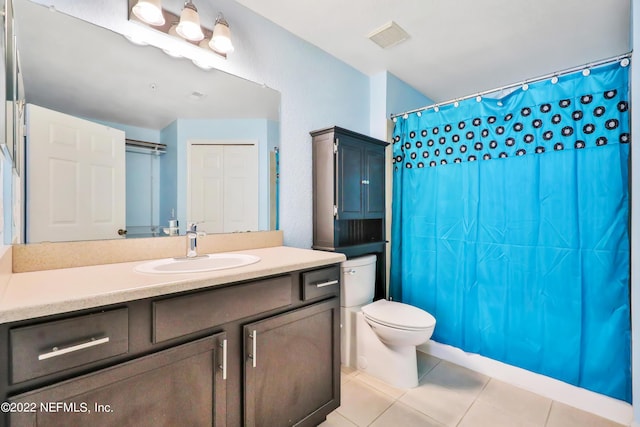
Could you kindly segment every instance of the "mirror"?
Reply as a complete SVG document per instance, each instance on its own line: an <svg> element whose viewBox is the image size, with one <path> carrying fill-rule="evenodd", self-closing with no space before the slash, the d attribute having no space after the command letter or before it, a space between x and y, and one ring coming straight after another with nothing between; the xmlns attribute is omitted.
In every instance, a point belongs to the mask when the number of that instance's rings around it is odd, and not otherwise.
<svg viewBox="0 0 640 427"><path fill-rule="evenodd" d="M125 131L126 139L166 145L166 153L129 145L126 152L127 236L163 235L172 220L177 220L182 233L190 219L188 209L189 161L194 156L190 151L193 144L239 145L253 143L257 149L257 194L258 226L253 230L219 230L224 231L249 231L274 229L275 188L269 188L273 175L270 160L276 157L279 135L279 115L280 95L277 91L217 70L202 70L188 60L171 57L156 47L135 45L119 34L26 0L14 0L17 47L27 103L35 105ZM29 221L35 224L39 220L26 209L26 243L37 241L28 237ZM30 169L27 162L26 182L40 171ZM67 240L85 240L84 236L74 236ZM28 203L30 195L28 188L23 202ZM27 157L29 152L29 138L27 138Z"/></svg>

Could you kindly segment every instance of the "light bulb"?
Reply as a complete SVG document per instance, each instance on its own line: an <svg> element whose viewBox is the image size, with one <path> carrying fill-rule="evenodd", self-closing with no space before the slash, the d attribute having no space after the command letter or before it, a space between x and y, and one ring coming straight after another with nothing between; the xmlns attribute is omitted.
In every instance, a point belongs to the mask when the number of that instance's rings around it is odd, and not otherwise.
<svg viewBox="0 0 640 427"><path fill-rule="evenodd" d="M150 25L156 26L160 26L165 24L165 20L163 14L161 4L161 0L139 0L136 4L132 9L133 14L138 18L144 22Z"/></svg>
<svg viewBox="0 0 640 427"><path fill-rule="evenodd" d="M199 16L196 8L191 1L188 1L181 12L180 21L175 31L182 37L191 41L199 41L204 38L204 34L201 29Z"/></svg>
<svg viewBox="0 0 640 427"><path fill-rule="evenodd" d="M214 50L221 53L225 54L230 53L234 51L233 45L231 41L231 34L229 26L226 20L220 15L216 20L211 40L208 45Z"/></svg>

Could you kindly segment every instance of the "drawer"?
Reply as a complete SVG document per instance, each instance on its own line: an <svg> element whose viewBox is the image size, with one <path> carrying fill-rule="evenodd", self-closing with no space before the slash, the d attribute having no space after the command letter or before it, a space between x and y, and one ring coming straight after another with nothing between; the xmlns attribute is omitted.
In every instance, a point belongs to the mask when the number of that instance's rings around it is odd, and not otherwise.
<svg viewBox="0 0 640 427"><path fill-rule="evenodd" d="M9 333L11 361L11 380L13 384L94 362L128 352L128 308L114 310L48 322L30 326L11 329Z"/></svg>
<svg viewBox="0 0 640 427"><path fill-rule="evenodd" d="M338 265L330 267L302 273L302 296L304 301L328 295L339 295L340 291L340 269Z"/></svg>
<svg viewBox="0 0 640 427"><path fill-rule="evenodd" d="M292 301L292 277L288 275L259 281L200 292L153 302L153 342L156 343L215 327L220 325L274 309L291 305Z"/></svg>

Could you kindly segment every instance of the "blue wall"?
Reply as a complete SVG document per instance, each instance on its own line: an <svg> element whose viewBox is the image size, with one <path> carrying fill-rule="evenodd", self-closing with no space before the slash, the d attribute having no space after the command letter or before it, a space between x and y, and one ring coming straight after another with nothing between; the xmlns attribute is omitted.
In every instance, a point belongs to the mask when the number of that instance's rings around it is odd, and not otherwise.
<svg viewBox="0 0 640 427"><path fill-rule="evenodd" d="M172 213L177 215L178 209L178 188L177 176L179 155L177 142L178 126L178 122L175 121L163 129L160 133L160 143L167 144L167 152L160 157L160 195L159 199L160 203L159 221L161 226L168 226L168 221L171 219ZM183 231L185 223L179 223Z"/></svg>

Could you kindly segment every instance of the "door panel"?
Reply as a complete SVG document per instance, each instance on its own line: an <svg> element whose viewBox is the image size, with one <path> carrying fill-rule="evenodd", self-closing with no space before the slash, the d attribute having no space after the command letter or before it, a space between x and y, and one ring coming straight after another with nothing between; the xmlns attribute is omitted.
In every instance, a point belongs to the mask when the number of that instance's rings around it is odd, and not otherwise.
<svg viewBox="0 0 640 427"><path fill-rule="evenodd" d="M222 146L206 145L191 145L190 181L190 205L188 221L198 223L200 229L209 233L218 233L224 231L224 221L222 200L223 196L223 168L224 156Z"/></svg>
<svg viewBox="0 0 640 427"><path fill-rule="evenodd" d="M191 155L189 177L189 209L187 215L189 221L198 223L198 229L210 233L215 233L258 230L258 153L256 144L215 144L215 140L210 143L191 145Z"/></svg>
<svg viewBox="0 0 640 427"><path fill-rule="evenodd" d="M365 167L366 171L365 176L366 183L364 187L365 195L365 201L364 218L384 218L385 212L385 154L384 150L377 147L374 149L365 149Z"/></svg>
<svg viewBox="0 0 640 427"><path fill-rule="evenodd" d="M337 164L338 162L337 194L338 219L357 219L362 218L363 208L363 191L362 187L363 167L363 152L361 144L346 137L341 137L339 141Z"/></svg>
<svg viewBox="0 0 640 427"><path fill-rule="evenodd" d="M29 174L26 191L27 210L26 215L27 242L110 239L122 237L116 231L125 228L125 200L126 196L125 177L125 133L119 130L33 105L27 105L27 167Z"/></svg>
<svg viewBox="0 0 640 427"><path fill-rule="evenodd" d="M224 151L224 232L249 231L258 229L258 178L257 145L226 145Z"/></svg>
<svg viewBox="0 0 640 427"><path fill-rule="evenodd" d="M339 392L340 383L339 376L339 298L327 301L248 325L244 326L245 346L245 426L266 426L317 425L334 409L338 407L340 399Z"/></svg>

